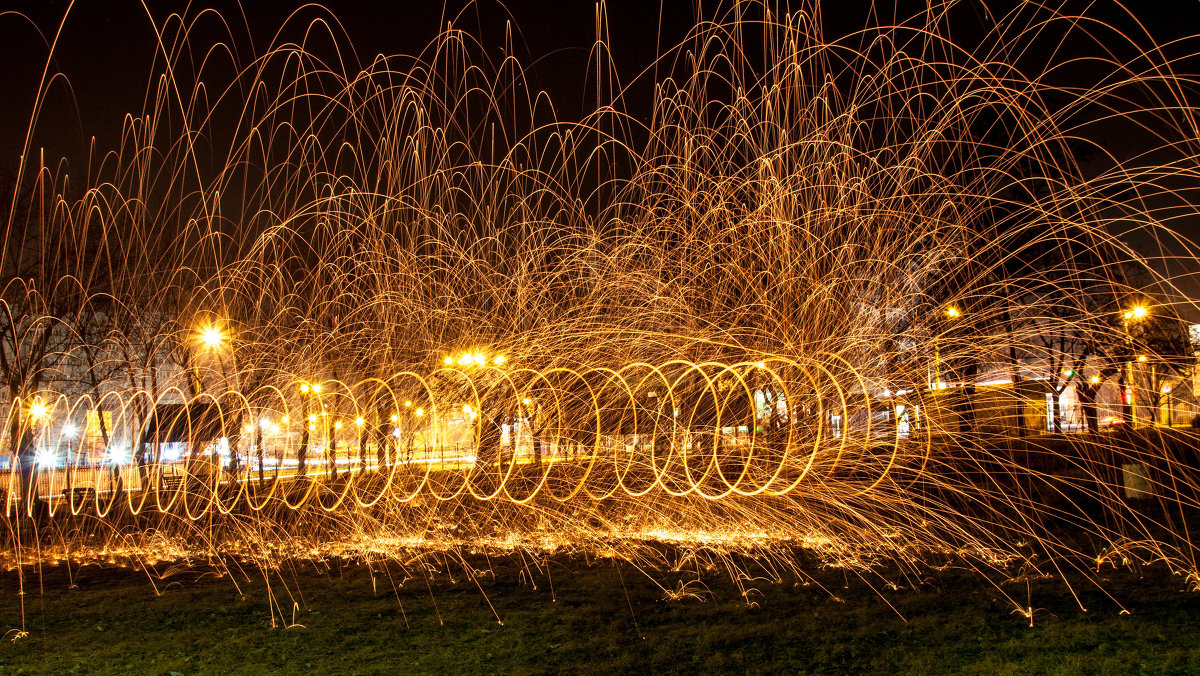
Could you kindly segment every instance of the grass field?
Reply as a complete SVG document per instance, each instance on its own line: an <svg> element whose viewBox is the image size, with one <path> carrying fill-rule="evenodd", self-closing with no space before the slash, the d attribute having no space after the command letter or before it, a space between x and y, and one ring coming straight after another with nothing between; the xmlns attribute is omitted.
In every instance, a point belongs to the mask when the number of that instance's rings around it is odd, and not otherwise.
<svg viewBox="0 0 1200 676"><path fill-rule="evenodd" d="M27 577L26 637L0 644L0 674L146 674L635 673L892 673L1067 674L1200 673L1200 594L1182 591L1184 580L1153 570L1108 575L1105 587L1131 611L1127 614L1094 587L1079 591L1088 612L1081 612L1061 581L1011 582L1001 587L1016 598L1033 598L1034 626L982 578L956 569L935 573L913 587L878 594L860 580L833 569L813 570L814 583L751 581L747 597L717 572L701 584L678 574L653 574L659 585L628 564L555 560L531 581L518 561L473 562L494 571L475 581L461 572L389 582L387 575L370 576L362 565L336 566L320 572L309 567L274 573L271 585L291 627L271 627L265 582L230 581L194 570L161 568L166 576L152 585L145 573L88 567L70 577L62 566ZM0 613L6 628L21 626L15 571L3 573ZM660 585L683 594L666 595Z"/></svg>

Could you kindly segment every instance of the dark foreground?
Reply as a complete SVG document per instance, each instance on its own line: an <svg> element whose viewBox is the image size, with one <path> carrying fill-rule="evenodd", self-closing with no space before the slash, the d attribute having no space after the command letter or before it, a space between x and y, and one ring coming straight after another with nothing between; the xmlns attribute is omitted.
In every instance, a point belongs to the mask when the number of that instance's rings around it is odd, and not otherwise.
<svg viewBox="0 0 1200 676"><path fill-rule="evenodd" d="M1185 581L1154 570L1108 575L1108 588L1131 613L1127 615L1095 588L1079 590L1089 613L1080 612L1063 583L1047 580L1009 582L1000 588L1022 601L1032 594L1034 627L987 581L955 569L933 574L914 587L883 593L905 620L864 583L833 569L814 571L820 585L752 581L746 598L719 573L681 588L682 574L654 574L661 585L681 594L667 594L632 566L578 561L550 562L551 576L535 575L535 590L519 562L493 562L477 585L460 567L431 580L396 577L396 592L386 576L377 574L374 585L364 566L334 566L320 573L310 565L272 575L272 588L292 627L270 627L266 586L260 577L255 583L203 575L201 570L159 567L158 596L145 573L90 567L74 573L75 589L61 566L27 578L26 637L0 643L0 674L175 674L606 673L897 673L1061 674L1200 673L1200 594L1182 591ZM0 616L6 628L20 627L16 572L7 570L0 579Z"/></svg>

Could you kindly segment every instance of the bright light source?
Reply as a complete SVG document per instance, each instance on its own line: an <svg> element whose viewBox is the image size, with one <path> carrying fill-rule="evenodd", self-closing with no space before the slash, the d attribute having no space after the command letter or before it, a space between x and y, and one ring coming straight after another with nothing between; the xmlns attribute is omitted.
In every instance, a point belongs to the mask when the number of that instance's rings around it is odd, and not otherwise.
<svg viewBox="0 0 1200 676"><path fill-rule="evenodd" d="M1139 320L1145 318L1148 313L1147 307L1139 305L1133 308L1128 312L1126 314L1126 318L1129 319Z"/></svg>
<svg viewBox="0 0 1200 676"><path fill-rule="evenodd" d="M473 413L473 408L469 405L464 405L462 411L463 409L463 413L469 415Z"/></svg>
<svg viewBox="0 0 1200 676"><path fill-rule="evenodd" d="M443 363L448 366L453 364L455 359L451 356L447 356L443 358Z"/></svg>
<svg viewBox="0 0 1200 676"><path fill-rule="evenodd" d="M38 420L48 417L49 413L49 409L44 403L39 400L30 405L28 415L31 419Z"/></svg>
<svg viewBox="0 0 1200 676"><path fill-rule="evenodd" d="M412 405L412 401L409 400L404 402L405 407L411 407Z"/></svg>
<svg viewBox="0 0 1200 676"><path fill-rule="evenodd" d="M40 465L48 466L56 464L56 458L53 452L44 450L37 453L36 458L36 462Z"/></svg>
<svg viewBox="0 0 1200 676"><path fill-rule="evenodd" d="M393 429L392 434L393 437L398 438L401 436L401 431L399 427Z"/></svg>
<svg viewBox="0 0 1200 676"><path fill-rule="evenodd" d="M945 313L947 317L953 319L957 318L961 316L961 312L957 307L953 306L946 307Z"/></svg>
<svg viewBox="0 0 1200 676"><path fill-rule="evenodd" d="M531 398L525 397L522 401L523 404L528 406L531 402Z"/></svg>
<svg viewBox="0 0 1200 676"><path fill-rule="evenodd" d="M390 417L390 421L394 423L398 421L398 417L397 415L393 415L391 416Z"/></svg>
<svg viewBox="0 0 1200 676"><path fill-rule="evenodd" d="M281 424L287 424L290 422L290 418L288 416L284 416L280 419Z"/></svg>
<svg viewBox="0 0 1200 676"><path fill-rule="evenodd" d="M342 422L340 421L335 421L334 425L334 429L337 430L341 430L343 426Z"/></svg>
<svg viewBox="0 0 1200 676"><path fill-rule="evenodd" d="M364 418L360 416L356 418L355 422L356 426L360 427L360 428L365 426L365 422L366 422Z"/></svg>
<svg viewBox="0 0 1200 676"><path fill-rule="evenodd" d="M73 423L68 423L63 425L62 434L68 438L73 438L79 430Z"/></svg>
<svg viewBox="0 0 1200 676"><path fill-rule="evenodd" d="M507 359L505 355L497 355L493 360L494 365L501 365L505 363Z"/></svg>
<svg viewBox="0 0 1200 676"><path fill-rule="evenodd" d="M417 408L415 411L415 415L418 417L423 417L425 412L423 408Z"/></svg>
<svg viewBox="0 0 1200 676"><path fill-rule="evenodd" d="M756 362L754 365L755 367L760 369L764 369L767 367L766 366L765 362Z"/></svg>
<svg viewBox="0 0 1200 676"><path fill-rule="evenodd" d="M486 357L481 353L478 352L473 355L473 360L475 364L482 365L486 363Z"/></svg>
<svg viewBox="0 0 1200 676"><path fill-rule="evenodd" d="M1146 355L1139 355L1138 357L1138 361L1140 362L1144 362L1148 359Z"/></svg>
<svg viewBox="0 0 1200 676"><path fill-rule="evenodd" d="M313 384L312 387L313 392L318 394L321 392L322 388L321 384Z"/></svg>
<svg viewBox="0 0 1200 676"><path fill-rule="evenodd" d="M266 417L262 417L259 422L260 427L267 428L271 425L271 421Z"/></svg>
<svg viewBox="0 0 1200 676"><path fill-rule="evenodd" d="M308 393L310 390L310 385L307 383L302 383L299 388L301 393Z"/></svg>
<svg viewBox="0 0 1200 676"><path fill-rule="evenodd" d="M226 337L219 327L212 325L208 325L199 330L199 338L201 343L206 347L210 349L216 349L222 347L226 341Z"/></svg>
<svg viewBox="0 0 1200 676"><path fill-rule="evenodd" d="M308 426L309 431L315 431L316 428L315 423L310 422Z"/></svg>
<svg viewBox="0 0 1200 676"><path fill-rule="evenodd" d="M1162 386L1161 391L1164 394L1170 393L1172 389L1171 385L1167 384L1166 384Z"/></svg>
<svg viewBox="0 0 1200 676"><path fill-rule="evenodd" d="M308 421L311 423L315 422L317 418L316 414L309 414L308 417Z"/></svg>
<svg viewBox="0 0 1200 676"><path fill-rule="evenodd" d="M1102 379L1098 376L1093 376L1090 380L1091 384L1095 385L1100 383Z"/></svg>

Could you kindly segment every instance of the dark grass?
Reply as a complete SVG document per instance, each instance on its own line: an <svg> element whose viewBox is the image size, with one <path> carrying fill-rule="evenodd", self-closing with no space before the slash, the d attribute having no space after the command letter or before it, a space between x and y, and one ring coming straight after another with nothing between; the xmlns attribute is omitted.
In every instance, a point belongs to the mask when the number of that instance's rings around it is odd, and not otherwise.
<svg viewBox="0 0 1200 676"><path fill-rule="evenodd" d="M293 628L271 628L265 583L240 581L241 593L231 581L189 570L158 580L159 596L145 574L123 569L89 567L77 572L73 589L63 566L44 571L43 591L37 573L27 577L26 620L29 637L0 644L0 674L153 674L630 673L782 673L1061 674L1200 673L1200 594L1182 591L1184 581L1157 569L1109 574L1105 586L1131 611L1128 615L1094 587L1079 590L1090 612L1081 612L1060 580L1030 581L1035 616L1033 628L998 591L973 573L954 568L932 573L917 586L883 593L904 620L864 583L835 569L813 570L817 584L753 582L747 598L719 572L705 578L706 599L665 600L663 591L632 566L565 560L550 561L553 591L544 573L535 574L536 590L517 561L491 561L492 573L479 580L487 598L463 572L407 580L394 592L386 576L377 574L375 590L365 566L347 565L316 572L311 566L273 574L273 586L291 623L292 603L282 586L301 591ZM15 571L6 571L0 593L0 615L6 628L20 626ZM695 576L655 572L660 584L671 589ZM1026 582L1010 582L1001 588L1024 601Z"/></svg>

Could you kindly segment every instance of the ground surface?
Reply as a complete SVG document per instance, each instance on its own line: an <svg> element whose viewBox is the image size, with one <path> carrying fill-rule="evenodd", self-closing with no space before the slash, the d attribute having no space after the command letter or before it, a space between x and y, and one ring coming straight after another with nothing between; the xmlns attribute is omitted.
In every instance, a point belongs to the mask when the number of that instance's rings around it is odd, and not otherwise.
<svg viewBox="0 0 1200 676"><path fill-rule="evenodd" d="M336 566L318 573L310 566L273 575L272 588L292 627L271 627L266 584L205 576L198 570L159 567L166 577L151 584L145 573L90 567L74 572L74 589L62 566L26 577L26 637L0 643L0 674L157 674L624 673L898 673L1063 674L1200 673L1200 594L1182 591L1184 580L1152 571L1109 575L1105 586L1131 611L1127 614L1094 588L1079 591L1089 613L1081 612L1062 583L1048 580L1002 584L1004 592L1034 602L1034 627L988 582L954 569L934 573L917 585L884 593L887 603L862 582L833 569L815 570L816 584L750 582L749 600L717 572L701 586L678 574L655 574L662 586L683 592L676 601L633 567L577 561L550 562L550 577L534 574L535 589L517 562L494 562L477 585L460 567L454 576L407 579L394 591L385 574L372 580L363 566ZM6 571L0 579L0 617L6 628L21 626L16 572Z"/></svg>

